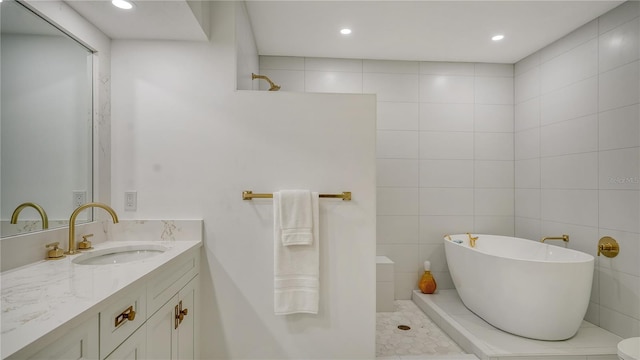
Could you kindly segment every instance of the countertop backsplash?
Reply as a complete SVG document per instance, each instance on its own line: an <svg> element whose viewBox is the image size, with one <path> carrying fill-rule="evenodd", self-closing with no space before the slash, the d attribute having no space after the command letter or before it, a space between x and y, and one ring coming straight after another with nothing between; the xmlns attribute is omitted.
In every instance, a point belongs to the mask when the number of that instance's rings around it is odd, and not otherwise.
<svg viewBox="0 0 640 360"><path fill-rule="evenodd" d="M202 239L203 224L201 220L122 220L117 224L107 223L107 227L106 236L108 241L129 241L133 240L142 241L189 241Z"/></svg>

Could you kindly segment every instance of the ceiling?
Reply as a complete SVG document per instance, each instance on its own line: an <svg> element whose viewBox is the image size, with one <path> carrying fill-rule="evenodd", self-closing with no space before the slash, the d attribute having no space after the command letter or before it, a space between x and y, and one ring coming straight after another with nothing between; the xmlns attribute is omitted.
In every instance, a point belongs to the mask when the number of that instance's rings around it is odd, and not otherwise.
<svg viewBox="0 0 640 360"><path fill-rule="evenodd" d="M260 55L402 60L514 63L622 3L614 0L596 1L592 0L580 1L505 0L499 1L432 1L426 0L404 1L393 0L371 1L354 0L344 1L329 1L290 0L284 1L259 0L245 2ZM206 36L186 0L153 1L135 0L135 11L127 12L114 8L107 0L68 0L68 4L113 39L144 39L205 40ZM342 27L350 27L354 32L346 37L338 33ZM506 35L503 41L493 42L490 38L499 33Z"/></svg>
<svg viewBox="0 0 640 360"><path fill-rule="evenodd" d="M134 0L135 7L130 11L120 9L113 6L110 0L69 0L64 1L77 12L96 26L112 39L187 40L202 41L207 39L207 35L198 21L197 17L194 13L197 9L192 8L186 0L178 0L159 1L151 0Z"/></svg>
<svg viewBox="0 0 640 360"><path fill-rule="evenodd" d="M247 7L260 55L288 55L297 56L403 60L514 63L622 3L617 1L421 1L247 1ZM344 27L352 28L353 33L347 36L341 35L338 30ZM491 37L496 34L504 34L505 38L499 42L492 41Z"/></svg>

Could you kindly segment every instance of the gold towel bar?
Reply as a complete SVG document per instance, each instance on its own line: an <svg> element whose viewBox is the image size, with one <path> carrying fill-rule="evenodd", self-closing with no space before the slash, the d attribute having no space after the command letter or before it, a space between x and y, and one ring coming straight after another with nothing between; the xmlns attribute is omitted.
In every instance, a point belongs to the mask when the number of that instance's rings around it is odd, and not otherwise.
<svg viewBox="0 0 640 360"><path fill-rule="evenodd" d="M255 198L273 198L273 194L255 194L250 190L248 191L243 191L242 196L242 200L251 200ZM341 199L344 201L351 201L351 192L343 192L340 194L319 194L319 198L336 198Z"/></svg>

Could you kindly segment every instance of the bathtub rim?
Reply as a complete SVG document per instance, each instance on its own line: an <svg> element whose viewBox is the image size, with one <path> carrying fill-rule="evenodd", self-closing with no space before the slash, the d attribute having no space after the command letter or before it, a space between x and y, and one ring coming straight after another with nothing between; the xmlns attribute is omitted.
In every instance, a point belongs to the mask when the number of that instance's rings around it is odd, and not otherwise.
<svg viewBox="0 0 640 360"><path fill-rule="evenodd" d="M595 262L595 257L592 255L579 250L562 247L533 240L513 236L482 234L472 234L470 235L480 237L482 236L509 239L526 242L532 242L538 246L545 246L547 250L551 246L554 250L558 249L562 253L574 254L580 257L574 259L566 258L546 260L541 259L517 257L498 255L473 247L473 248L469 246L469 242L467 234L457 234L447 235L443 236L444 243L449 242L455 245L462 246L472 251L475 251L494 258L503 258L529 262L544 263L572 263ZM461 243L457 243L452 240L447 239L449 235L453 240L457 237L464 242ZM534 244L528 243L529 246ZM480 241L481 237L477 240Z"/></svg>

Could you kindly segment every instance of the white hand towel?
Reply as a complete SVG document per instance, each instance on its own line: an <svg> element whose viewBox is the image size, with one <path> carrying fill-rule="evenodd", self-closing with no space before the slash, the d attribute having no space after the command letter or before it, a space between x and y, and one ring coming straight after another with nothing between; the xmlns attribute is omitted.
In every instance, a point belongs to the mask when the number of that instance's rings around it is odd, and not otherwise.
<svg viewBox="0 0 640 360"><path fill-rule="evenodd" d="M276 315L284 315L300 313L318 314L319 292L319 213L318 193L313 192L311 196L312 218L312 230L315 241L309 246L284 246L282 240L282 231L280 227L280 214L279 209L281 198L279 193L274 193L273 199L274 211L274 311Z"/></svg>
<svg viewBox="0 0 640 360"><path fill-rule="evenodd" d="M313 226L311 192L308 190L284 190L279 192L280 198L278 210L280 217L280 221L279 226L282 232L282 242L284 246L297 245L311 245L313 241L312 224Z"/></svg>

